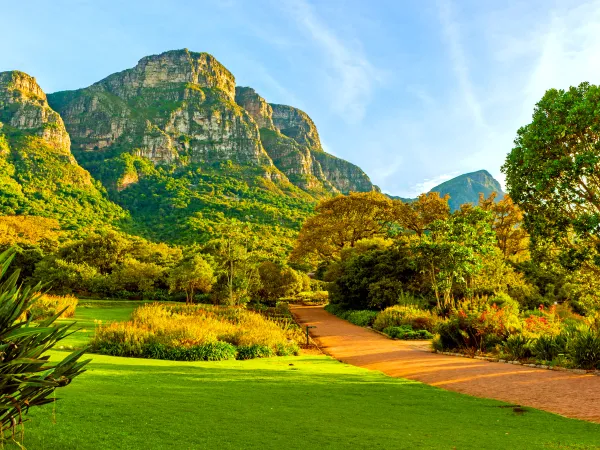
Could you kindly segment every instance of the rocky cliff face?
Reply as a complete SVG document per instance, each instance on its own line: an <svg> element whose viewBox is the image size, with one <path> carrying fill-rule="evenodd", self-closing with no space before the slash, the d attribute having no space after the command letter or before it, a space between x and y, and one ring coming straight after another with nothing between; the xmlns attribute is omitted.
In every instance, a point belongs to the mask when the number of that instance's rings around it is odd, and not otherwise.
<svg viewBox="0 0 600 450"><path fill-rule="evenodd" d="M293 139L299 143L315 150L322 150L322 147L317 129L311 118L304 112L294 107L283 105L271 104L273 111L273 121L278 130L283 134Z"/></svg>
<svg viewBox="0 0 600 450"><path fill-rule="evenodd" d="M48 105L46 96L33 77L18 71L0 72L0 121L10 127L24 131L39 137L58 151L70 157L70 140L61 117Z"/></svg>
<svg viewBox="0 0 600 450"><path fill-rule="evenodd" d="M258 129L249 113L235 103L235 81L232 75L210 55L182 50L144 58L134 68L115 74L85 89L56 93L49 96L50 104L59 111L73 140L74 152L78 155L88 152L129 152L149 159L156 164L212 163L229 160L239 164L272 166L272 162L262 147Z"/></svg>
<svg viewBox="0 0 600 450"><path fill-rule="evenodd" d="M70 140L61 117L48 104L46 96L33 77L21 72L0 72L0 193L0 214L28 214L54 217L74 228L86 225L95 219L107 219L122 216L123 211L108 201L87 172L78 165L70 150Z"/></svg>
<svg viewBox="0 0 600 450"><path fill-rule="evenodd" d="M274 130L275 128L273 121L273 110L270 104L267 103L266 100L256 93L255 90L249 87L236 87L236 94L235 99L236 103L246 110L252 117L257 124L259 128L264 128L270 130Z"/></svg>
<svg viewBox="0 0 600 450"><path fill-rule="evenodd" d="M292 183L316 197L351 191L366 191L375 189L365 174L358 167L323 152L316 126L306 113L290 106L270 104L251 88L235 86L234 76L209 54L179 50L142 58L135 67L112 75L88 88L51 94L48 101L63 117L73 143L73 150L78 159L96 175L102 178L107 171L99 166L101 161L125 153L148 159L156 165L170 164L180 167L190 164L213 165L229 161L239 165L262 169L262 177L277 183ZM137 180L134 173L116 180L101 179L121 189Z"/></svg>
<svg viewBox="0 0 600 450"><path fill-rule="evenodd" d="M303 189L318 195L345 193L352 191L369 191L377 188L373 186L368 177L360 168L348 162L330 155L323 151L317 129L311 118L304 112L291 106L268 103L251 88L239 86L236 90L236 102L249 112L261 129L261 140L264 147L278 169L288 177L290 181Z"/></svg>

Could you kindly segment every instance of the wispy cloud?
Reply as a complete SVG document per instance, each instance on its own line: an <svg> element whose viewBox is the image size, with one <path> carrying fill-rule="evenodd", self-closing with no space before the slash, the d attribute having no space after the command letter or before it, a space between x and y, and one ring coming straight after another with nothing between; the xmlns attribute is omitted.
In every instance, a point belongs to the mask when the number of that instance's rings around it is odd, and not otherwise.
<svg viewBox="0 0 600 450"><path fill-rule="evenodd" d="M450 173L440 175L429 179L425 179L423 182L415 184L410 190L413 196L428 192L436 186L457 176L460 173L455 171Z"/></svg>
<svg viewBox="0 0 600 450"><path fill-rule="evenodd" d="M485 126L486 124L481 106L475 94L473 85L471 80L469 67L463 46L460 29L460 23L456 20L452 2L449 0L439 0L438 4L439 8L439 17L443 34L445 38L453 68L461 91L470 112L473 118L478 125Z"/></svg>
<svg viewBox="0 0 600 450"><path fill-rule="evenodd" d="M319 16L312 5L304 0L289 0L284 2L285 8L291 15L298 26L311 40L313 45L319 49L325 63L327 74L329 78L329 91L333 97L331 103L332 109L351 122L355 123L360 121L365 115L367 106L370 100L374 83L378 81L380 76L378 71L363 53L359 41L355 38L348 40L339 38L334 29Z"/></svg>

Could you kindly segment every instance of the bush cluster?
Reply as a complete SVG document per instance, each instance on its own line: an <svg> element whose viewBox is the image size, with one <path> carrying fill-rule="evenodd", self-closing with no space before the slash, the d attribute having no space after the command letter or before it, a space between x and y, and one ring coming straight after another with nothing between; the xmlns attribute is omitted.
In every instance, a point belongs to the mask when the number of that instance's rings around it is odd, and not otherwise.
<svg viewBox="0 0 600 450"><path fill-rule="evenodd" d="M535 361L547 364L586 369L600 369L600 330L596 321L584 319L557 309L555 306L548 308L541 306L536 310L520 313L513 303L507 302L500 307L495 304L476 302L471 304L463 303L452 310L447 318L439 323L436 328L436 334L433 344L434 349L460 351L468 353L491 353L510 360Z"/></svg>
<svg viewBox="0 0 600 450"><path fill-rule="evenodd" d="M386 328L393 327L409 326L412 330L425 330L431 333L433 331L438 319L437 315L430 311L421 309L415 306L409 305L397 305L385 309L378 314L373 324L373 328L383 332Z"/></svg>
<svg viewBox="0 0 600 450"><path fill-rule="evenodd" d="M69 318L74 316L78 302L77 298L69 295L63 296L58 296L46 294L42 294L30 307L28 313L34 321L52 317L62 311L60 318Z"/></svg>
<svg viewBox="0 0 600 450"><path fill-rule="evenodd" d="M429 339L433 338L433 335L428 331L424 329L415 330L409 325L403 325L401 326L390 326L383 329L383 333L394 339L408 340Z"/></svg>
<svg viewBox="0 0 600 450"><path fill-rule="evenodd" d="M312 306L323 305L327 304L329 300L329 291L306 291L304 292L300 292L293 296L284 297L280 298L280 301L295 304L300 304L308 306Z"/></svg>
<svg viewBox="0 0 600 450"><path fill-rule="evenodd" d="M372 326L377 316L377 311L365 310L344 310L340 305L336 304L328 304L325 308L325 310L331 313L344 320L346 320L356 325L366 327Z"/></svg>
<svg viewBox="0 0 600 450"><path fill-rule="evenodd" d="M370 310L345 310L340 304L329 304L324 308L331 313L356 325L366 327L371 327L388 335L393 338L400 339L430 339L433 337L432 332L438 320L437 315L430 311L421 309L413 305L396 305L379 312Z"/></svg>
<svg viewBox="0 0 600 450"><path fill-rule="evenodd" d="M131 321L113 323L106 326L99 326L92 342L92 351L115 356L127 356L189 361L239 359L297 354L299 350L298 343L303 338L299 327L281 326L274 320L269 319L258 313L239 308L222 308L206 305L183 305L167 306L155 303L138 307L133 313Z"/></svg>

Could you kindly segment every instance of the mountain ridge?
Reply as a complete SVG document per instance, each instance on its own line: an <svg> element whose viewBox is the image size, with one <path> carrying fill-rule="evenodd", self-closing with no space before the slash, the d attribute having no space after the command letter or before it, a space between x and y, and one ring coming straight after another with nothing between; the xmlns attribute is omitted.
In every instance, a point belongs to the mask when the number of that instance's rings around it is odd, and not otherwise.
<svg viewBox="0 0 600 450"><path fill-rule="evenodd" d="M459 175L432 188L427 192L438 192L442 197L449 194L450 198L448 202L451 210L458 210L462 204L477 204L479 200L479 195L483 194L486 198L494 192L498 193L495 199L496 203L501 200L505 194L502 190L500 183L485 169ZM389 197L407 202L415 201L416 199L391 196Z"/></svg>
<svg viewBox="0 0 600 450"><path fill-rule="evenodd" d="M62 116L73 141L75 155L116 149L120 152L135 152L157 164L184 163L188 160L205 165L230 160L235 163L257 167L264 166L263 176L271 181L285 183L290 181L276 165L261 141L259 129L264 128L284 134L312 152L322 151L315 125L307 114L290 106L269 104L250 88L235 87L235 77L212 56L206 53L197 53L184 49L143 57L135 67L113 74L86 88L49 94L49 102ZM326 170L311 167L322 163L311 157L298 166L293 173L302 177L295 185L318 197L328 192L332 194L376 189L361 169L332 155L320 156ZM270 149L278 155L290 150L290 144L281 148ZM235 95L245 90L256 97ZM261 114L254 109L265 106ZM90 120L80 119L83 112Z"/></svg>
<svg viewBox="0 0 600 450"><path fill-rule="evenodd" d="M4 194L0 208L2 214L36 214L69 218L71 228L97 220L115 223L127 217L130 229L151 239L173 241L194 241L207 239L216 223L231 219L245 221L288 242L320 199L340 194L380 190L358 166L324 152L316 125L306 112L292 106L269 103L251 87L236 86L234 75L210 54L191 52L186 49L142 57L135 67L112 74L86 88L46 95L31 76L17 71L0 73L0 164L4 165L1 183ZM450 202L477 202L478 190L487 194L500 186L487 171L480 171L464 175L435 187L452 195Z"/></svg>

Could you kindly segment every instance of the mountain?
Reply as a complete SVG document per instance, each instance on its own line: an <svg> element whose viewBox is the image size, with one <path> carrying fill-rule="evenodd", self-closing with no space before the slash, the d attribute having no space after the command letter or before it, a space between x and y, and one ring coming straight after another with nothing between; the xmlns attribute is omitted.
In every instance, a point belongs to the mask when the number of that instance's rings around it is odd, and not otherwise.
<svg viewBox="0 0 600 450"><path fill-rule="evenodd" d="M60 113L72 142L72 151L77 161L103 184L112 200L131 213L135 231L148 237L173 241L200 240L210 235L211 227L225 218L234 218L253 223L260 229L284 236L299 228L320 198L352 191L368 191L377 189L361 169L324 151L315 125L306 113L290 106L269 104L251 88L236 87L234 76L210 54L191 52L185 49L142 58L135 67L114 74L86 88L47 95L50 106Z"/></svg>
<svg viewBox="0 0 600 450"><path fill-rule="evenodd" d="M474 204L478 204L480 192L487 198L493 192L497 193L496 201L500 201L505 194L502 190L500 183L486 170L480 170L478 171L469 173L458 176L439 185L431 189L430 192L438 192L442 196L448 194L450 197L449 204L452 210L459 209L461 204L469 203Z"/></svg>
<svg viewBox="0 0 600 450"><path fill-rule="evenodd" d="M478 205L480 192L487 197L493 192L497 193L495 201L497 202L501 200L505 194L502 190L500 183L486 170L481 170L475 172L464 174L456 177L432 188L429 192L438 192L441 196L450 195L449 204L452 211L459 209L461 205L467 203ZM393 199L409 203L417 200L413 198L405 198L391 195L387 195Z"/></svg>
<svg viewBox="0 0 600 450"><path fill-rule="evenodd" d="M142 58L135 67L113 74L86 88L46 95L31 76L17 71L0 74L0 214L29 214L58 218L65 228L81 229L87 226L117 224L128 231L156 240L184 243L204 241L212 235L215 226L232 218L249 223L264 244L281 248L283 253L319 199L343 193L378 190L360 168L324 151L316 125L306 113L291 106L269 103L252 88L236 86L234 76L210 54L178 50ZM485 170L458 177L431 189L451 196L450 205L454 210L463 202L477 202L479 193L501 192L499 183Z"/></svg>
<svg viewBox="0 0 600 450"><path fill-rule="evenodd" d="M70 150L70 139L60 116L49 106L46 96L34 78L22 72L13 71L0 73L0 193L0 215L35 215L58 218L64 228L82 228L88 225L115 221L127 216L123 210L108 200L105 190L77 162Z"/></svg>
<svg viewBox="0 0 600 450"><path fill-rule="evenodd" d="M304 112L289 106L269 104L250 88L235 88L235 77L210 54L191 52L185 49L142 58L135 67L112 75L88 88L49 95L49 102L62 116L73 142L74 153L86 163L107 159L125 153L146 158L156 165L212 165L229 161L253 169L254 173L285 188L290 182L311 194L374 190L369 178L358 167L324 152L314 123ZM117 188L124 188L123 182L135 178L131 176L109 180Z"/></svg>

